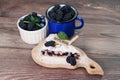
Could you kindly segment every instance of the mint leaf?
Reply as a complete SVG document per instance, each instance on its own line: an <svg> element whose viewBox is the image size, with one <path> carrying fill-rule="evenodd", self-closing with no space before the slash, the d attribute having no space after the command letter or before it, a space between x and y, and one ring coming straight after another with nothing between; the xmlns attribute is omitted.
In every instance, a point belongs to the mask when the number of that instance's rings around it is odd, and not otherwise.
<svg viewBox="0 0 120 80"><path fill-rule="evenodd" d="M35 22L35 18L31 15L30 19L31 19L32 22Z"/></svg>
<svg viewBox="0 0 120 80"><path fill-rule="evenodd" d="M68 40L69 39L66 33L64 32L60 32L57 34L60 39L64 40Z"/></svg>
<svg viewBox="0 0 120 80"><path fill-rule="evenodd" d="M39 29L41 27L39 23L36 23L36 25Z"/></svg>
<svg viewBox="0 0 120 80"><path fill-rule="evenodd" d="M30 17L32 18L30 18L32 22L38 23L39 21L39 20L32 16Z"/></svg>
<svg viewBox="0 0 120 80"><path fill-rule="evenodd" d="M31 22L29 21L23 21L23 23L27 23L27 24Z"/></svg>

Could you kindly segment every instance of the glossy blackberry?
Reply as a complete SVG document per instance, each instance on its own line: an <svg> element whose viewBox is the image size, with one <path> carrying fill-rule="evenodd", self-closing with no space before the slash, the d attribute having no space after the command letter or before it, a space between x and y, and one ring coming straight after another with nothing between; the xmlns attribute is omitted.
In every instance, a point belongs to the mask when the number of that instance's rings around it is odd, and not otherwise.
<svg viewBox="0 0 120 80"><path fill-rule="evenodd" d="M42 23L39 25L42 27L44 27L44 24Z"/></svg>
<svg viewBox="0 0 120 80"><path fill-rule="evenodd" d="M32 16L35 17L37 17L37 13L36 12L32 12Z"/></svg>
<svg viewBox="0 0 120 80"><path fill-rule="evenodd" d="M30 22L28 25L28 26L27 30L32 31L34 29L35 25L35 23L34 22Z"/></svg>
<svg viewBox="0 0 120 80"><path fill-rule="evenodd" d="M64 21L68 21L68 20L72 19L72 17L71 13L68 13L64 15L63 19Z"/></svg>
<svg viewBox="0 0 120 80"><path fill-rule="evenodd" d="M22 20L19 22L19 26L23 29L26 30L27 28L27 24L24 24Z"/></svg>
<svg viewBox="0 0 120 80"><path fill-rule="evenodd" d="M68 56L66 59L66 61L72 65L72 66L76 65L76 59L74 57Z"/></svg>
<svg viewBox="0 0 120 80"><path fill-rule="evenodd" d="M45 16L42 16L39 18L44 19L45 19Z"/></svg>
<svg viewBox="0 0 120 80"><path fill-rule="evenodd" d="M56 15L57 13L56 17L56 21L61 21L63 17L63 12L61 10L57 10Z"/></svg>
<svg viewBox="0 0 120 80"><path fill-rule="evenodd" d="M41 29L39 27L35 26L34 25L33 30L36 30Z"/></svg>
<svg viewBox="0 0 120 80"><path fill-rule="evenodd" d="M34 18L39 22L37 23L42 23L41 19L42 20L38 15L37 17Z"/></svg>
<svg viewBox="0 0 120 80"><path fill-rule="evenodd" d="M30 20L31 14L30 14L26 16L26 18L25 16L23 20L26 21L30 21L31 19Z"/></svg>
<svg viewBox="0 0 120 80"><path fill-rule="evenodd" d="M51 12L50 10L49 15L52 20L56 20L56 13L52 11Z"/></svg>
<svg viewBox="0 0 120 80"><path fill-rule="evenodd" d="M55 41L49 41L44 44L47 48L48 47L50 46L55 47Z"/></svg>
<svg viewBox="0 0 120 80"><path fill-rule="evenodd" d="M53 9L55 11L59 9L60 7L60 5L58 4L56 4Z"/></svg>
<svg viewBox="0 0 120 80"><path fill-rule="evenodd" d="M75 16L75 11L72 9L70 12L73 17Z"/></svg>
<svg viewBox="0 0 120 80"><path fill-rule="evenodd" d="M61 8L61 9L63 12L64 13L69 13L71 11L71 7L68 5L66 5Z"/></svg>

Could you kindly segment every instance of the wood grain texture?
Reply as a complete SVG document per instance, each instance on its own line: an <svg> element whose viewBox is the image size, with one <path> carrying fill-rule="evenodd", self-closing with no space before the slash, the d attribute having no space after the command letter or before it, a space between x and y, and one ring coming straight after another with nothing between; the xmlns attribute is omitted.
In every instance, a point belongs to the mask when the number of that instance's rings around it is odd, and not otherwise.
<svg viewBox="0 0 120 80"><path fill-rule="evenodd" d="M9 0L11 1L5 0L0 0L0 80L120 80L120 1L118 0L83 0L43 0L45 1L39 0ZM103 67L105 74L104 76L100 76L96 75L94 76L88 75L88 74L85 69L81 68L75 70L59 69L50 69L39 66L35 64L31 57L31 52L32 48L36 45L29 45L23 42L20 37L19 34L16 24L18 18L28 13L35 11L41 14L45 15L45 12L47 8L56 3L68 3L72 5L78 9L79 15L85 19L85 26L84 28L80 30L76 30L76 34L79 34L80 37L73 44L73 45L83 49L87 54L88 56L97 62Z"/></svg>

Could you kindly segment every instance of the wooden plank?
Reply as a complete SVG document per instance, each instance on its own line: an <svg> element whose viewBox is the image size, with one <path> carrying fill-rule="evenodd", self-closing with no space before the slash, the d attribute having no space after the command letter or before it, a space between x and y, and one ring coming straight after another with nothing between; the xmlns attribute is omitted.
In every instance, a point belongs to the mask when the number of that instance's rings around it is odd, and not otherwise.
<svg viewBox="0 0 120 80"><path fill-rule="evenodd" d="M31 57L31 50L21 49L14 49L4 48L0 48L1 53L0 56L0 62L1 60L0 69L1 67L0 72L0 78L7 80L13 79L17 80L15 79L30 79L34 80L40 78L44 80L47 79L51 80L54 79L60 80L61 78L61 80L72 79L78 79L76 80L84 79L89 80L89 78L91 79L100 80L101 76L92 76L87 74L86 70L82 69L83 68L79 69L81 68L75 70L61 69L51 69L45 68L41 66L39 66L36 64L34 62ZM102 58L96 59L97 62L98 60L101 65L102 65L104 70L105 70L105 76L106 74L105 79L106 77L110 79L110 77L109 75L112 75L117 76L115 79L119 76L120 77L118 74L120 73L119 65L120 65L116 63L119 63L120 59L118 58L104 58L100 57ZM114 77L112 76L111 76L112 79ZM45 77L48 76L50 77ZM93 53L92 55L94 55ZM112 67L109 67L110 66Z"/></svg>

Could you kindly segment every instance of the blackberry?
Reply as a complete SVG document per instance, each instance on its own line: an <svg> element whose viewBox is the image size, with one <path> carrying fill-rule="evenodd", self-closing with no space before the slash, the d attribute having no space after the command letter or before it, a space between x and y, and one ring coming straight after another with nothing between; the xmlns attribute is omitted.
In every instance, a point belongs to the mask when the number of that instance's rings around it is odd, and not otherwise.
<svg viewBox="0 0 120 80"><path fill-rule="evenodd" d="M49 41L44 44L47 48L48 47L50 46L55 47L55 41Z"/></svg>
<svg viewBox="0 0 120 80"><path fill-rule="evenodd" d="M52 10L55 11L59 9L60 7L59 3L58 5L57 3L53 8Z"/></svg>
<svg viewBox="0 0 120 80"><path fill-rule="evenodd" d="M31 14L30 14L26 16L26 18L25 16L23 20L26 21L30 21L31 19L30 20Z"/></svg>
<svg viewBox="0 0 120 80"><path fill-rule="evenodd" d="M45 19L42 19L41 22L44 23L45 23Z"/></svg>
<svg viewBox="0 0 120 80"><path fill-rule="evenodd" d="M56 21L57 21L61 22L63 15L59 15L59 13L56 17Z"/></svg>
<svg viewBox="0 0 120 80"><path fill-rule="evenodd" d="M24 24L23 21L20 21L19 24L20 27L25 30L27 29L27 24Z"/></svg>
<svg viewBox="0 0 120 80"><path fill-rule="evenodd" d="M72 19L72 17L71 13L68 13L64 15L63 19L64 21L68 21L68 20Z"/></svg>
<svg viewBox="0 0 120 80"><path fill-rule="evenodd" d="M38 15L37 17L34 18L39 22L37 23L42 23L41 19L42 20Z"/></svg>
<svg viewBox="0 0 120 80"><path fill-rule="evenodd" d="M61 8L61 9L63 12L64 13L69 13L71 11L71 7L68 5L66 5Z"/></svg>
<svg viewBox="0 0 120 80"><path fill-rule="evenodd" d="M38 30L39 29L36 25L35 27L34 25L33 30Z"/></svg>
<svg viewBox="0 0 120 80"><path fill-rule="evenodd" d="M34 22L30 22L28 25L28 26L27 30L32 31L35 26L35 23Z"/></svg>
<svg viewBox="0 0 120 80"><path fill-rule="evenodd" d="M39 25L42 27L44 27L44 24L42 23Z"/></svg>
<svg viewBox="0 0 120 80"><path fill-rule="evenodd" d="M37 17L37 13L36 12L32 12L32 16L35 17Z"/></svg>
<svg viewBox="0 0 120 80"><path fill-rule="evenodd" d="M56 18L56 20L59 21L61 21L63 17L63 12L61 10L57 10L56 15L57 13Z"/></svg>
<svg viewBox="0 0 120 80"><path fill-rule="evenodd" d="M40 16L41 19L45 19L45 16Z"/></svg>
<svg viewBox="0 0 120 80"><path fill-rule="evenodd" d="M76 65L76 59L74 57L68 56L66 59L66 61L72 65L72 66Z"/></svg>
<svg viewBox="0 0 120 80"><path fill-rule="evenodd" d="M55 20L56 18L56 13L51 11L50 10L49 15L52 20Z"/></svg>
<svg viewBox="0 0 120 80"><path fill-rule="evenodd" d="M72 9L70 12L73 17L75 16L75 11Z"/></svg>

